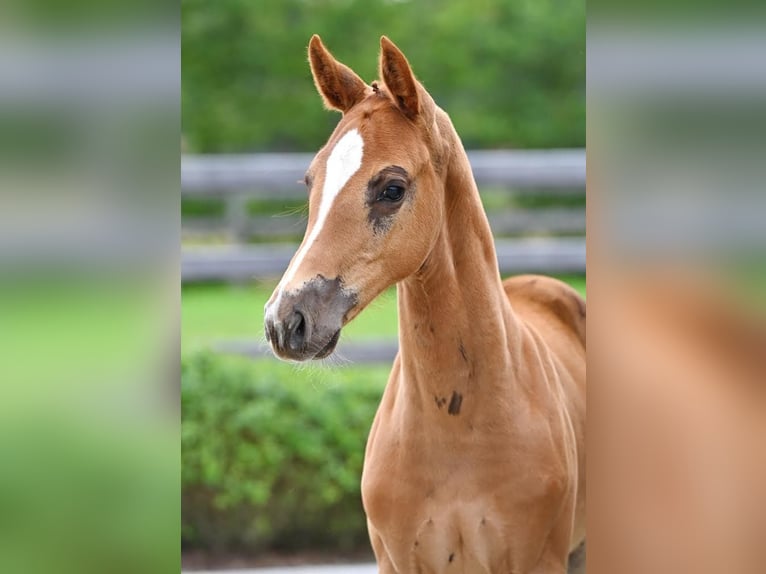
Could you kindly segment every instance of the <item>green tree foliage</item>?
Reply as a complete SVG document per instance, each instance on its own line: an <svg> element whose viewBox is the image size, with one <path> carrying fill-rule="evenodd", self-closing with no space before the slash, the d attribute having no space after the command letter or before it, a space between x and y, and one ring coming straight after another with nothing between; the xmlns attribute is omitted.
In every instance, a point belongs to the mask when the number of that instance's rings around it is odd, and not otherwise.
<svg viewBox="0 0 766 574"><path fill-rule="evenodd" d="M379 36L385 33L405 52L415 71L440 106L449 112L467 148L584 146L585 140L585 2L581 0L191 0L182 0L183 129L188 152L220 152L268 150L313 151L323 144L339 117L323 109L312 83L305 50L312 33L319 33L332 53L368 81L376 79Z"/></svg>

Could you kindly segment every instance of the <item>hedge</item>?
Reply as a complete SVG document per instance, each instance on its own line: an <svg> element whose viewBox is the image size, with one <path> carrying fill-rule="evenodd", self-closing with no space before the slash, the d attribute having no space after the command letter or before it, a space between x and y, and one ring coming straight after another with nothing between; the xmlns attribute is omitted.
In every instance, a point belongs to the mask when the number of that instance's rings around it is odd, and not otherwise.
<svg viewBox="0 0 766 574"><path fill-rule="evenodd" d="M341 368L330 371L306 370L268 360L255 362L203 352L185 357L182 363L182 544L185 549L221 552L289 551L315 549L344 553L368 547L365 521L360 496L360 480L365 442L387 375L387 368Z"/></svg>

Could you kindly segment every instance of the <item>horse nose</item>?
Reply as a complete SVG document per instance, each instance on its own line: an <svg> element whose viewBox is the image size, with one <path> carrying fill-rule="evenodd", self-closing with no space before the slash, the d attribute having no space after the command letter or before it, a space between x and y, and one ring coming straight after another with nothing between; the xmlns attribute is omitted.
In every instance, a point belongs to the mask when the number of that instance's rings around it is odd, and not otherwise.
<svg viewBox="0 0 766 574"><path fill-rule="evenodd" d="M273 314L267 314L265 321L265 334L267 339L276 349L296 354L303 350L310 333L309 325L306 314L298 308L294 308L287 318L281 319Z"/></svg>
<svg viewBox="0 0 766 574"><path fill-rule="evenodd" d="M264 325L266 340L276 347L280 346L280 338L280 334L278 330L282 325L277 321L268 313L265 315Z"/></svg>
<svg viewBox="0 0 766 574"><path fill-rule="evenodd" d="M308 324L305 316L300 310L296 309L285 323L285 338L286 344L289 350L296 353L302 350L308 337Z"/></svg>
<svg viewBox="0 0 766 574"><path fill-rule="evenodd" d="M329 280L318 274L295 289L278 291L265 307L265 334L275 355L279 358L287 360L302 361L325 358L333 352L348 313L358 302L356 291L343 287L341 280L337 278Z"/></svg>

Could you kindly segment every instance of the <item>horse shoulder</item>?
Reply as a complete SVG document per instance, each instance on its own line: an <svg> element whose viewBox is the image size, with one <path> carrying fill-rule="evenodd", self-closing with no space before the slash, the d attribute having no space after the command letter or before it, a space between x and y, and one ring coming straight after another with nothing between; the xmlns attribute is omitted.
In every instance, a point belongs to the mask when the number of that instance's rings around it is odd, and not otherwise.
<svg viewBox="0 0 766 574"><path fill-rule="evenodd" d="M586 302L575 289L561 281L550 277L534 275L522 275L506 279L503 284L506 295L515 311L528 323L539 328L543 322L556 324L557 330L562 329L573 335L581 343L584 350L586 343Z"/></svg>

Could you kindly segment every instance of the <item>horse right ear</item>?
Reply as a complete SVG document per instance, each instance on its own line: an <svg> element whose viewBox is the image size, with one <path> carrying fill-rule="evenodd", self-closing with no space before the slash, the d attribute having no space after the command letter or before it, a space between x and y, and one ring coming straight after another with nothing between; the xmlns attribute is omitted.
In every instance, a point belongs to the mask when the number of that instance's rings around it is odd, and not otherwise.
<svg viewBox="0 0 766 574"><path fill-rule="evenodd" d="M311 39L309 45L309 57L310 65L315 84L327 108L337 110L345 113L366 96L367 86L359 76L348 67L336 60L323 44L319 36L315 34Z"/></svg>

